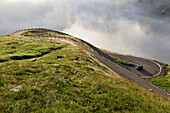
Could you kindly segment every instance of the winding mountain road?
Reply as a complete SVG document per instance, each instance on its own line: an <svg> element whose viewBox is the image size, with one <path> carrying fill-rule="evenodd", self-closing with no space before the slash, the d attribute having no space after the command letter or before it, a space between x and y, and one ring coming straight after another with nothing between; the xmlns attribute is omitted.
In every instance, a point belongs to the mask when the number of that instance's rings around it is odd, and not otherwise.
<svg viewBox="0 0 170 113"><path fill-rule="evenodd" d="M141 77L149 78L153 78L161 76L164 76L166 74L165 69L160 66L160 65L155 62L154 61L142 58L133 56L123 55L114 53L106 52L108 54L114 57L118 58L123 61L128 62L135 64L135 66L131 66L121 65L125 68L131 72L132 72ZM139 66L137 65L142 65L144 68L141 70L140 71L136 70L136 66Z"/></svg>
<svg viewBox="0 0 170 113"><path fill-rule="evenodd" d="M115 72L122 77L127 79L133 82L138 84L148 90L150 90L162 96L170 101L170 94L162 89L143 79L140 77L154 77L161 76L165 75L165 70L158 64L150 60L138 57L123 55L113 53L104 51L101 50L89 43L81 39L77 38L78 39L85 43L93 49L93 51L90 49L78 43L73 40L63 38L59 37L41 37L33 36L29 36L27 37L34 38L50 40L58 40L63 41L67 40L67 42L73 43L78 46L79 46L85 50L90 53L102 63L111 69ZM21 34L24 32L30 32L28 31L35 32L55 32L60 33L60 32L48 29L40 28L29 28L31 29L26 29L14 32L15 33L10 34L10 36L22 36ZM135 64L138 65L143 65L144 67L144 69L140 71L135 70L135 66L126 66L121 64L113 59L111 56L116 57L126 62L130 62Z"/></svg>

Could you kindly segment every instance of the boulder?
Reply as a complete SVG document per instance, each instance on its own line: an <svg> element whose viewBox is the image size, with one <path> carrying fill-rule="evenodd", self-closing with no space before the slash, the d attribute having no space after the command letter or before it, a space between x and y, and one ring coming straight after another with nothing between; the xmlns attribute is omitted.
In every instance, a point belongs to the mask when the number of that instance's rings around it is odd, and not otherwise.
<svg viewBox="0 0 170 113"><path fill-rule="evenodd" d="M22 85L18 86L9 90L12 92L18 92L22 89Z"/></svg>
<svg viewBox="0 0 170 113"><path fill-rule="evenodd" d="M57 66L61 64L55 63L54 66Z"/></svg>
<svg viewBox="0 0 170 113"><path fill-rule="evenodd" d="M29 61L33 62L37 60L36 59L32 59Z"/></svg>
<svg viewBox="0 0 170 113"><path fill-rule="evenodd" d="M153 89L149 89L150 92L154 92L154 90Z"/></svg>

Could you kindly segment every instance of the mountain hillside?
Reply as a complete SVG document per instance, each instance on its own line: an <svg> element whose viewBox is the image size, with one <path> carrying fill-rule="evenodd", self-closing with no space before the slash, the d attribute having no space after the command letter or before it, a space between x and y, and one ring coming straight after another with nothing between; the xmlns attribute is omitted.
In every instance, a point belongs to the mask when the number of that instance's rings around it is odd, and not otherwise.
<svg viewBox="0 0 170 113"><path fill-rule="evenodd" d="M100 62L91 54L75 44L68 41L63 41L55 39L48 40L42 39L33 39L33 37L13 36L5 35L7 36L0 36L0 106L0 112L17 112L15 113L22 112L64 112L62 113L69 112L116 112L170 112L170 105L169 101L158 95L145 89L138 85L120 77L120 76ZM86 47L90 49L89 45L83 44ZM76 43L81 43L78 39ZM60 34L61 38L64 34ZM22 35L29 35L26 33ZM56 35L51 33L50 35Z"/></svg>

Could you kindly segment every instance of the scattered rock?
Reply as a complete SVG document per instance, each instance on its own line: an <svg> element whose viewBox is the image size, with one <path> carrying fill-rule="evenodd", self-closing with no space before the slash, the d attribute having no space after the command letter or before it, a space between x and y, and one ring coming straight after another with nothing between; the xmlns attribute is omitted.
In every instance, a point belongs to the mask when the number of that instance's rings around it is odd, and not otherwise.
<svg viewBox="0 0 170 113"><path fill-rule="evenodd" d="M149 89L150 92L154 92L154 90L153 89Z"/></svg>
<svg viewBox="0 0 170 113"><path fill-rule="evenodd" d="M32 59L29 61L33 62L37 60L36 59Z"/></svg>
<svg viewBox="0 0 170 113"><path fill-rule="evenodd" d="M57 56L57 58L65 58L62 56Z"/></svg>
<svg viewBox="0 0 170 113"><path fill-rule="evenodd" d="M61 64L55 63L54 66L57 66Z"/></svg>
<svg viewBox="0 0 170 113"><path fill-rule="evenodd" d="M167 81L170 81L170 79L167 79Z"/></svg>
<svg viewBox="0 0 170 113"><path fill-rule="evenodd" d="M21 85L19 86L18 86L14 88L10 89L10 91L14 92L18 92L22 89L22 85Z"/></svg>

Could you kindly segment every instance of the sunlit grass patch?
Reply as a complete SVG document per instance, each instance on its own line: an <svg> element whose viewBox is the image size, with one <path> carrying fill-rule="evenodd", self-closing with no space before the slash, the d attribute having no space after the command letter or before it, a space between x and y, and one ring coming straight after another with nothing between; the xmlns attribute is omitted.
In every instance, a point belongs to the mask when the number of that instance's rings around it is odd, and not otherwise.
<svg viewBox="0 0 170 113"><path fill-rule="evenodd" d="M121 64L129 66L135 66L135 64L123 61L118 58L112 56L108 54L108 55L116 61L120 63Z"/></svg>
<svg viewBox="0 0 170 113"><path fill-rule="evenodd" d="M68 45L69 44L64 44L53 42L49 43L49 41L44 40L40 40L34 39L36 40L26 38L16 37L9 37L11 38L5 37L0 37L0 44L1 45L0 48L1 51L0 56L0 62L2 62L12 60L18 60L34 58L42 56L58 49L64 48L64 47Z"/></svg>
<svg viewBox="0 0 170 113"><path fill-rule="evenodd" d="M52 32L48 31L42 33L27 31L29 32L25 32L20 35L27 36L31 36L46 37L55 37L67 39L74 41L88 48L93 51L93 49L90 49L92 48L85 43L81 41L81 40L70 35L59 32L54 32L50 31Z"/></svg>

